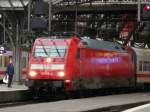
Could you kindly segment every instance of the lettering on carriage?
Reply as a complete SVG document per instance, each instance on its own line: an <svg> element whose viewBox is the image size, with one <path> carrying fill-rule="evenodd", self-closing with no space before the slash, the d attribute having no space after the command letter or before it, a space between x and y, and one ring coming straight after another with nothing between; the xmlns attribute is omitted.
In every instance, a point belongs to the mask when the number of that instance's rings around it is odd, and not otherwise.
<svg viewBox="0 0 150 112"><path fill-rule="evenodd" d="M116 63L119 63L123 60L119 57L103 57L101 58L93 58L92 61L94 63L109 64Z"/></svg>

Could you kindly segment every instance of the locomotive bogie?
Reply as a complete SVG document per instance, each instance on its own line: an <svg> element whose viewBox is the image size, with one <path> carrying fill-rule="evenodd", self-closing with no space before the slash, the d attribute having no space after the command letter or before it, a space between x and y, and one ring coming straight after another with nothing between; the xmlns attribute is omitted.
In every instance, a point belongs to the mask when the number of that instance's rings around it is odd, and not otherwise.
<svg viewBox="0 0 150 112"><path fill-rule="evenodd" d="M50 89L63 88L64 86L64 81L62 80L29 80L26 82L26 86L28 86L30 88L46 88L44 89L52 88Z"/></svg>
<svg viewBox="0 0 150 112"><path fill-rule="evenodd" d="M122 76L123 77L100 77L86 78L76 77L73 81L73 90L77 90L90 89L95 89L110 88L125 87L133 87L135 83L134 81L134 77L128 77L130 78L126 77L126 78Z"/></svg>

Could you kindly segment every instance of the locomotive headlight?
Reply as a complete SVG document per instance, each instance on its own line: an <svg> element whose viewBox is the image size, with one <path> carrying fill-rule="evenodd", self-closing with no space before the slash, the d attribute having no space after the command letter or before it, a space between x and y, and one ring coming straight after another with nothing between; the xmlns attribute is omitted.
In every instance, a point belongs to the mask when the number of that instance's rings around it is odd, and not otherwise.
<svg viewBox="0 0 150 112"><path fill-rule="evenodd" d="M35 77L37 74L38 73L34 71L30 71L29 74L31 77Z"/></svg>
<svg viewBox="0 0 150 112"><path fill-rule="evenodd" d="M51 58L47 58L46 61L47 63L51 63L52 61L52 59Z"/></svg>
<svg viewBox="0 0 150 112"><path fill-rule="evenodd" d="M64 77L65 75L66 74L62 71L61 71L57 73L59 77Z"/></svg>

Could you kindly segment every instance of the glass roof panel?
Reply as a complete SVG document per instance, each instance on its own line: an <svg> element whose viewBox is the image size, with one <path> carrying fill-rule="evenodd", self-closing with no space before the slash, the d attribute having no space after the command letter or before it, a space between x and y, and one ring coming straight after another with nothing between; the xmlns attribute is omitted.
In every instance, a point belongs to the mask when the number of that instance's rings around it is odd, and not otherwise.
<svg viewBox="0 0 150 112"><path fill-rule="evenodd" d="M22 2L21 4L20 0L11 0L13 6L16 7L23 7Z"/></svg>
<svg viewBox="0 0 150 112"><path fill-rule="evenodd" d="M8 0L0 0L0 7L11 7L10 2L9 4Z"/></svg>
<svg viewBox="0 0 150 112"><path fill-rule="evenodd" d="M23 4L26 5L28 4L29 0L22 0L22 3L21 3L21 0L10 0L13 6L17 8L17 7L23 7ZM7 7L10 8L11 7L11 5L10 3L9 0L0 0L0 7ZM22 3L24 3L22 4Z"/></svg>
<svg viewBox="0 0 150 112"><path fill-rule="evenodd" d="M24 5L26 6L28 4L29 0L23 0Z"/></svg>
<svg viewBox="0 0 150 112"><path fill-rule="evenodd" d="M56 4L64 0L44 0L45 2L49 2L50 1L54 4Z"/></svg>
<svg viewBox="0 0 150 112"><path fill-rule="evenodd" d="M22 5L23 2L25 6L28 4L29 0L10 0L13 6L16 8L19 7L17 8L23 7L23 3ZM11 3L10 5L9 0L0 0L0 7L4 7L8 8L6 7L10 8L11 7ZM65 0L44 0L42 1L47 2L51 1L53 5L54 3L54 5L61 2L65 2ZM93 4L99 4L97 3L102 4L102 2L103 0L98 1L98 0L97 1L93 1ZM150 0L141 0L142 3L150 3ZM108 2L110 2L115 1L113 2L121 1L119 0L108 0ZM132 1L137 2L137 0L130 0L130 3L132 3ZM129 2L126 0L121 0L124 1ZM84 0L83 1L84 3Z"/></svg>
<svg viewBox="0 0 150 112"><path fill-rule="evenodd" d="M17 7L23 7L23 4L26 6L28 4L29 0L22 0L22 3L21 3L21 0L10 0L13 6L17 8ZM9 8L11 7L11 4L9 3L9 0L0 0L0 7L8 7ZM48 2L51 1L52 2L52 4L56 4L64 0L44 0L45 2ZM23 4L22 4L23 3Z"/></svg>

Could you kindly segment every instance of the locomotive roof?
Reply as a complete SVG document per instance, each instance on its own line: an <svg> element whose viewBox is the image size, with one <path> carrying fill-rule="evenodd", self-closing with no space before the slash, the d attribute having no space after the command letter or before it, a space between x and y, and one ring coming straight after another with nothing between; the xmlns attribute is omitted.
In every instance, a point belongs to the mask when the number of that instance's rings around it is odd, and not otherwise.
<svg viewBox="0 0 150 112"><path fill-rule="evenodd" d="M106 50L117 51L121 52L125 50L121 47L123 46L119 44L119 43L107 41L99 40L94 39L82 38L82 41L81 42L85 43L87 48L99 49Z"/></svg>

